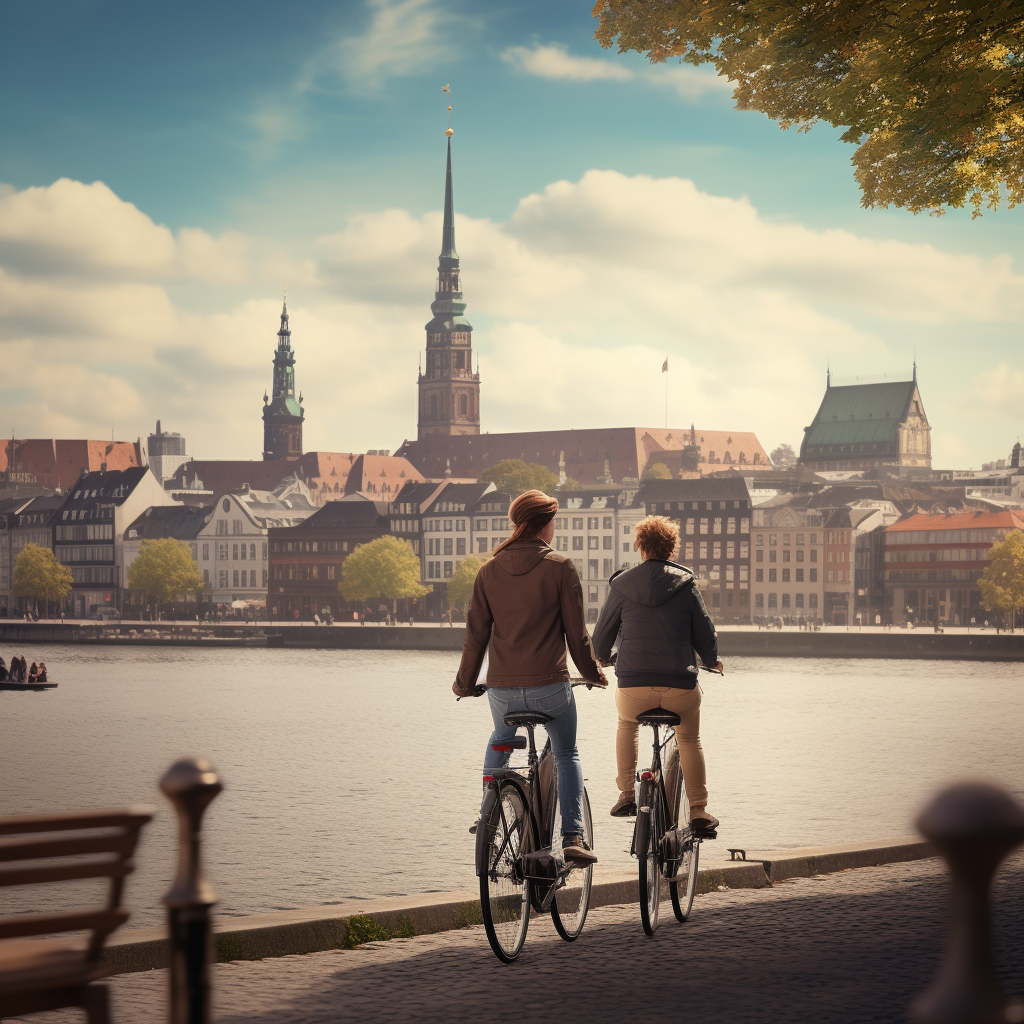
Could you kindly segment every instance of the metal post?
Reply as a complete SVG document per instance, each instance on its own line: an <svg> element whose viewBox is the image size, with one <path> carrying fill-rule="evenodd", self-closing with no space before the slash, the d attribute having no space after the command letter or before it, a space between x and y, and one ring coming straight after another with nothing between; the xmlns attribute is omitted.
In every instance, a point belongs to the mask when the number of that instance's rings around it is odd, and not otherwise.
<svg viewBox="0 0 1024 1024"><path fill-rule="evenodd" d="M948 864L952 877L950 933L945 962L929 988L912 1004L912 1017L919 1024L1001 1024L1024 1020L1024 1006L1009 1001L1001 989L993 967L990 940L990 886L1000 862L1024 840L1024 809L1005 791L988 783L968 782L948 787L918 816L917 829L934 844Z"/></svg>
<svg viewBox="0 0 1024 1024"><path fill-rule="evenodd" d="M179 854L177 874L163 901L168 909L170 949L170 991L169 1024L210 1024L211 1014L210 963L212 959L210 912L217 898L202 872L200 860L200 838L202 817L207 807L223 788L217 774L206 759L181 759L171 766L161 780L160 788L174 806L179 821Z"/></svg>

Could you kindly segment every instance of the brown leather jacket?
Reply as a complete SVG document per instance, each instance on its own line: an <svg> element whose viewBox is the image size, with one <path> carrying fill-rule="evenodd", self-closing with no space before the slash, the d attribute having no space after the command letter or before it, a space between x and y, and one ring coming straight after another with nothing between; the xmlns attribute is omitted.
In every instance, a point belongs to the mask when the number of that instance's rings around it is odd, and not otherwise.
<svg viewBox="0 0 1024 1024"><path fill-rule="evenodd" d="M572 561L537 538L513 542L485 563L477 577L468 610L466 636L461 664L452 690L462 697L472 694L484 655L490 645L487 685L491 687L537 686L568 680L566 644L582 676L593 683L603 682L586 629L581 582Z"/></svg>

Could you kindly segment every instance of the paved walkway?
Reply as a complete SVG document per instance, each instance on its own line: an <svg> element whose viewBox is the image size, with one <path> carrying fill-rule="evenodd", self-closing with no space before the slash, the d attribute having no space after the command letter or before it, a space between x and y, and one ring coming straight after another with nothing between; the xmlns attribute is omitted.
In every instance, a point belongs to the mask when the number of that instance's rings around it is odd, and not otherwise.
<svg viewBox="0 0 1024 1024"><path fill-rule="evenodd" d="M603 908L592 912L581 940L571 946L558 939L547 919L533 919L524 954L514 966L501 966L490 953L482 927L368 945L360 949L219 965L214 970L216 1020L223 1024L319 1024L323 1022L526 1022L558 1020L652 1024L686 1018L702 1022L766 1022L781 1024L907 1021L907 1004L933 977L941 957L947 900L946 883L939 862L924 861L793 880L764 890L733 890L697 897L691 922L679 926L664 903L661 928L652 941L642 934L637 906ZM1008 991L1024 995L1024 857L1019 855L1002 875L997 886L996 939L1002 983ZM165 970L112 979L116 1024L147 1024L165 1019ZM76 1018L69 1013L32 1016L32 1024L63 1024Z"/></svg>

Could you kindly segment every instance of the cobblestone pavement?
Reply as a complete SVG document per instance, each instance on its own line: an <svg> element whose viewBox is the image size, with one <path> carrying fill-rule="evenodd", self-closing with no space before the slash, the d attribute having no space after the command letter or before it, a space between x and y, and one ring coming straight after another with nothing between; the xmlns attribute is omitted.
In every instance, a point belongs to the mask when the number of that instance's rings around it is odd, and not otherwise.
<svg viewBox="0 0 1024 1024"><path fill-rule="evenodd" d="M662 924L654 940L643 936L636 905L592 910L582 937L572 945L558 939L548 919L532 919L525 952L516 964L503 967L490 953L482 927L367 945L358 949L218 965L214 970L216 1019L223 1024L319 1024L323 1022L375 1022L546 1021L563 1015L572 1021L645 1023L681 1020L787 1023L905 1022L910 1001L936 973L943 947L948 890L940 863L929 860L788 881L769 889L720 891L697 898L691 921L678 926L667 903L662 906ZM1001 980L1008 992L1024 994L1024 857L1018 855L1001 875L996 890L995 940ZM115 1021L119 1024L147 1024L165 1019L165 970L113 978ZM33 1024L65 1024L76 1016L56 1013L31 1017Z"/></svg>

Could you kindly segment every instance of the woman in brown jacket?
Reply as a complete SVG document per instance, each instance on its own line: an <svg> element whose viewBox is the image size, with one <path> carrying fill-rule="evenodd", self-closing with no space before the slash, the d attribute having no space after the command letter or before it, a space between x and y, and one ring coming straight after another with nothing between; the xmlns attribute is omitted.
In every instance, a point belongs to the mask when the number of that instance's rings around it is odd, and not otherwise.
<svg viewBox="0 0 1024 1024"><path fill-rule="evenodd" d="M554 717L545 726L558 770L563 856L578 863L594 863L597 857L584 845L582 808L583 774L576 745L577 711L567 669L566 644L581 674L591 683L607 686L607 680L595 661L584 619L582 586L572 560L550 548L558 501L537 490L525 492L511 503L508 514L515 530L478 572L468 611L466 637L461 664L452 690L459 696L477 696L477 680L485 654L489 655L486 691L495 728L485 749L484 775L508 763L509 754L495 752L492 746L515 736L516 729L505 724L505 715L521 711L538 711Z"/></svg>

